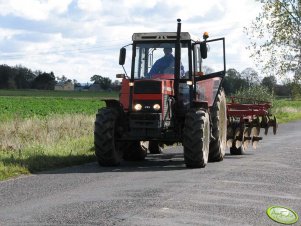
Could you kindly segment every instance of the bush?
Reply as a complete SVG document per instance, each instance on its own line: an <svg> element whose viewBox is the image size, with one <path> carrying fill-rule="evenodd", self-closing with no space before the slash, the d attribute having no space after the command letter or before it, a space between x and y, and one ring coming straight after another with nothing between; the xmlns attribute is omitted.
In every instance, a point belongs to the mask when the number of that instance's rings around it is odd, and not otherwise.
<svg viewBox="0 0 301 226"><path fill-rule="evenodd" d="M272 91L268 91L270 90L266 87L258 85L254 85L247 88L245 88L238 90L235 94L236 97L242 98L241 104L242 103L251 103L263 101L272 102L274 98L274 95Z"/></svg>

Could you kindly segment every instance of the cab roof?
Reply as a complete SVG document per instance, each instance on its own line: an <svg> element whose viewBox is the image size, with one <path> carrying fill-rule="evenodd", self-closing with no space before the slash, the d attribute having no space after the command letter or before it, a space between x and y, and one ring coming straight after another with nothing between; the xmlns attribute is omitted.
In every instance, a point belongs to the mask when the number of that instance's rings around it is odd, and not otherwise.
<svg viewBox="0 0 301 226"><path fill-rule="evenodd" d="M177 37L177 33L175 32L152 32L150 33L134 33L132 37L132 40L135 41L156 41L161 40L166 41L171 40L175 41ZM191 40L191 37L189 33L187 32L181 32L181 36L180 39L183 40Z"/></svg>

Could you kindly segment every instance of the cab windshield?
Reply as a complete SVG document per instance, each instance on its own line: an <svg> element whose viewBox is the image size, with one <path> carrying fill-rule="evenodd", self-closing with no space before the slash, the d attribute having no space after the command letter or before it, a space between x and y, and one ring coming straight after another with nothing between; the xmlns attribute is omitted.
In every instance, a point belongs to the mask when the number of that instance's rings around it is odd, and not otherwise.
<svg viewBox="0 0 301 226"><path fill-rule="evenodd" d="M163 76L170 78L173 78L174 73L175 51L175 43L137 43L136 46L135 62L134 73L134 79L147 78L159 78ZM188 45L182 42L181 47L181 61L180 76L183 77L188 76L189 65L188 56Z"/></svg>

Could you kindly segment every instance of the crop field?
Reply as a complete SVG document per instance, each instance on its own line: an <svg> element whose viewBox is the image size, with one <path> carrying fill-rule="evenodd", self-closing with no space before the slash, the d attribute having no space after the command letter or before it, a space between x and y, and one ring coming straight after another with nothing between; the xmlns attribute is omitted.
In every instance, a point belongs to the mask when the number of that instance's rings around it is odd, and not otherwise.
<svg viewBox="0 0 301 226"><path fill-rule="evenodd" d="M0 143L0 180L20 175L48 169L73 165L87 162L94 161L93 140L93 125L96 111L105 105L102 99L119 97L116 92L107 93L73 92L37 91L14 91L0 90L0 134L1 138Z"/></svg>
<svg viewBox="0 0 301 226"><path fill-rule="evenodd" d="M106 93L102 92L73 92L51 91L20 91L0 90L0 121L4 121L11 120L17 118L44 117L56 114L85 114L90 115L95 114L98 108L103 107L104 103L101 99L112 98L117 98L117 93L115 92Z"/></svg>
<svg viewBox="0 0 301 226"><path fill-rule="evenodd" d="M85 114L90 115L95 114L98 108L103 106L104 102L97 98L80 98L60 97L28 97L12 96L10 97L0 97L0 110L1 108L0 117L0 121L4 121L11 120L17 118L43 117L50 116L56 114Z"/></svg>

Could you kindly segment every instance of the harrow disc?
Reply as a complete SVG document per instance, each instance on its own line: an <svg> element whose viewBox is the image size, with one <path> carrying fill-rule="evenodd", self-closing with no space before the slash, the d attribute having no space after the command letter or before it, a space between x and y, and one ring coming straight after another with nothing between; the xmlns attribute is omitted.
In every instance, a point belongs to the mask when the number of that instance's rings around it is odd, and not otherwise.
<svg viewBox="0 0 301 226"><path fill-rule="evenodd" d="M250 134L251 136L251 129L252 128L249 127L245 128L244 132L243 143L244 148L247 149L250 143L251 139Z"/></svg>
<svg viewBox="0 0 301 226"><path fill-rule="evenodd" d="M276 135L278 127L277 121L275 116L274 115L274 119L269 121L270 126L274 127L273 128L273 134Z"/></svg>
<svg viewBox="0 0 301 226"><path fill-rule="evenodd" d="M243 132L241 127L237 127L235 130L235 137L234 142L235 140L235 146L236 148L240 148L242 146L243 138Z"/></svg>
<svg viewBox="0 0 301 226"><path fill-rule="evenodd" d="M252 145L254 149L256 149L259 141L262 140L262 137L255 137L255 135L252 139Z"/></svg>
<svg viewBox="0 0 301 226"><path fill-rule="evenodd" d="M232 147L233 142L234 138L234 130L232 126L231 127L231 123L227 128L227 146L228 148Z"/></svg>

